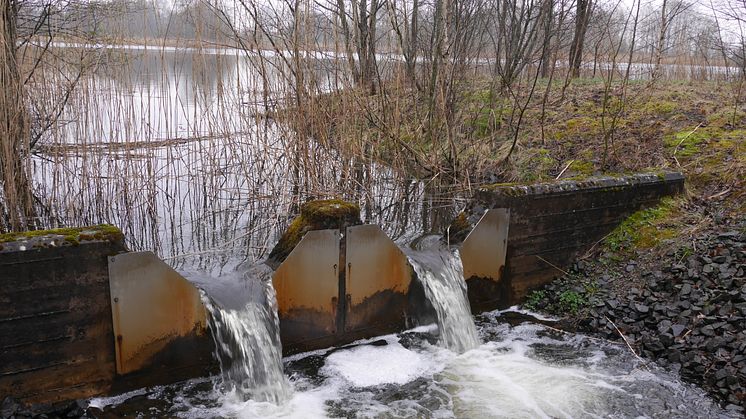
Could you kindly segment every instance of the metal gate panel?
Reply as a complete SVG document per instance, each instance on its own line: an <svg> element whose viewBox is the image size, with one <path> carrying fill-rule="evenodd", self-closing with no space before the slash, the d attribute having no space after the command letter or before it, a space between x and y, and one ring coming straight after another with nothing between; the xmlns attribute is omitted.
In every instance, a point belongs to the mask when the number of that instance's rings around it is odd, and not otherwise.
<svg viewBox="0 0 746 419"><path fill-rule="evenodd" d="M465 239L459 251L462 260L465 280L473 277L482 278L487 278L497 282L501 279L503 269L505 265L508 233L510 217L510 210L504 208L488 210Z"/></svg>
<svg viewBox="0 0 746 419"><path fill-rule="evenodd" d="M298 342L303 342L324 337L335 333L339 278L338 268L340 243L340 235L336 229L308 231L275 272L273 276L273 284L276 291L283 344L291 345Z"/></svg>
<svg viewBox="0 0 746 419"><path fill-rule="evenodd" d="M385 328L403 322L406 305L406 297L412 277L412 272L406 257L391 239L376 225L361 225L347 228L346 247L346 280L347 312L345 323L345 331L379 328Z"/></svg>
<svg viewBox="0 0 746 419"><path fill-rule="evenodd" d="M151 252L131 252L109 257L108 267L113 326L115 340L116 366L118 374L124 374L138 370L148 365L157 354L171 342L178 338L196 334L201 335L206 331L206 311L197 288Z"/></svg>

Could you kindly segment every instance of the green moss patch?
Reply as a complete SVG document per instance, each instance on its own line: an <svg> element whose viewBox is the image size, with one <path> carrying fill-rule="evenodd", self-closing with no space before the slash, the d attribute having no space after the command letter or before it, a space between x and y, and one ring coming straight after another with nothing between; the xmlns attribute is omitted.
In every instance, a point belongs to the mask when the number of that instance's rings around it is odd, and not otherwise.
<svg viewBox="0 0 746 419"><path fill-rule="evenodd" d="M266 263L275 269L281 264L308 231L330 229L341 229L348 226L361 224L359 205L336 199L324 200L309 201L301 206L299 215L292 221L271 252Z"/></svg>
<svg viewBox="0 0 746 419"><path fill-rule="evenodd" d="M64 228L44 230L37 230L25 232L13 232L0 234L0 243L5 243L19 241L48 236L60 236L64 237L65 242L76 245L83 241L92 241L96 240L105 241L121 241L123 238L123 234L120 229L115 226L107 224L102 224L98 225L82 227Z"/></svg>
<svg viewBox="0 0 746 419"><path fill-rule="evenodd" d="M640 112L646 115L659 116L663 116L668 115L672 113L678 109L677 105L675 102L664 100L652 100L644 104L640 109Z"/></svg>
<svg viewBox="0 0 746 419"><path fill-rule="evenodd" d="M712 134L707 130L698 131L693 130L688 130L675 133L671 135L664 137L664 144L679 156L682 157L689 157L695 155L700 151L700 147Z"/></svg>
<svg viewBox="0 0 746 419"><path fill-rule="evenodd" d="M676 201L672 198L664 198L658 206L642 210L635 213L629 217L617 227L605 240L606 244L611 250L616 252L629 251L635 249L646 249L654 247L663 241L675 237L677 230L672 226L666 224L666 221L673 216L676 208Z"/></svg>

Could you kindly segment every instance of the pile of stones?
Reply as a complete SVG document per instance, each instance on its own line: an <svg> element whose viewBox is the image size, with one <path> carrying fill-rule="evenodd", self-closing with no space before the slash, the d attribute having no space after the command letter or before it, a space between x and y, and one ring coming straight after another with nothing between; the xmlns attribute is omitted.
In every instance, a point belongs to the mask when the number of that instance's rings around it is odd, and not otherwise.
<svg viewBox="0 0 746 419"><path fill-rule="evenodd" d="M652 263L632 261L621 265L622 274L616 279L601 267L580 263L574 266L574 277L599 278L597 285L598 291L588 292L588 288L566 278L548 286L544 293L543 301L536 302L535 307L556 308L560 306L559 297L569 284L573 284L579 292L587 298L585 307L578 315L575 324L578 330L612 340L626 340L638 355L654 360L665 367L680 374L685 380L699 384L730 411L743 412L746 401L746 233L742 230L706 231L690 246L669 253Z"/></svg>

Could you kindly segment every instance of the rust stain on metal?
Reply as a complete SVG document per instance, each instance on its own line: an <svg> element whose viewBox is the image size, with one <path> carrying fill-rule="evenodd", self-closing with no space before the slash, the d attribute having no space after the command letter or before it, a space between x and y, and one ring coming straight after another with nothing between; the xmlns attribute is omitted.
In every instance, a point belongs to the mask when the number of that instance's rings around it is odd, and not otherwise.
<svg viewBox="0 0 746 419"><path fill-rule="evenodd" d="M151 252L133 252L119 255L109 260L109 276L112 304L112 316L115 342L117 373L124 374L138 370L148 366L156 355L173 340L191 335L200 335L206 332L206 310L201 301L199 290Z"/></svg>
<svg viewBox="0 0 746 419"><path fill-rule="evenodd" d="M346 259L348 266L346 278L346 291L348 302L345 330L350 331L369 327L381 323L389 323L391 319L403 317L403 309L398 302L399 298L371 298L375 296L388 295L392 296L407 294L412 277L412 273L406 257L391 239L377 225L361 225L347 228ZM375 307L370 305L372 301L376 302Z"/></svg>
<svg viewBox="0 0 746 419"><path fill-rule="evenodd" d="M336 301L338 294L338 280L337 273L339 257L340 234L338 230L329 229L309 231L273 274L273 285L276 291L280 321L288 327L291 323L301 325L311 323L330 334L334 334L335 328L334 324ZM306 332L301 328L290 334L290 330L286 330L286 338L292 340L314 338L318 336L301 336L305 333L312 334L310 329ZM321 318L324 324L317 324Z"/></svg>
<svg viewBox="0 0 746 419"><path fill-rule="evenodd" d="M468 279L473 277L488 278L496 282L501 279L504 266L505 266L510 210L503 208L491 209L486 212L464 241L459 251L463 264L464 278Z"/></svg>

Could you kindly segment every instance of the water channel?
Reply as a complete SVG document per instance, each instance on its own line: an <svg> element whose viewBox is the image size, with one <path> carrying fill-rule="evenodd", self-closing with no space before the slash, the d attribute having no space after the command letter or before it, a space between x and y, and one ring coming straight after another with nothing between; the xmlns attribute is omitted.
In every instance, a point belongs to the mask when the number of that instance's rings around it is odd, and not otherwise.
<svg viewBox="0 0 746 419"><path fill-rule="evenodd" d="M413 418L478 418L663 417L667 418L728 417L700 388L680 382L675 375L652 364L643 363L622 345L560 331L528 321L515 321L515 309L470 315L458 255L447 251L425 251L409 257L417 272L425 281L428 297L438 312L438 322L395 334L363 340L347 346L304 353L280 359L278 321L272 310L273 300L266 278L254 268L227 280L233 288L252 294L243 308L231 309L211 306L213 331L220 352L222 375L166 386L143 389L115 397L92 399L90 412L98 416L117 416L211 418L293 417L302 418L351 417Z"/></svg>

